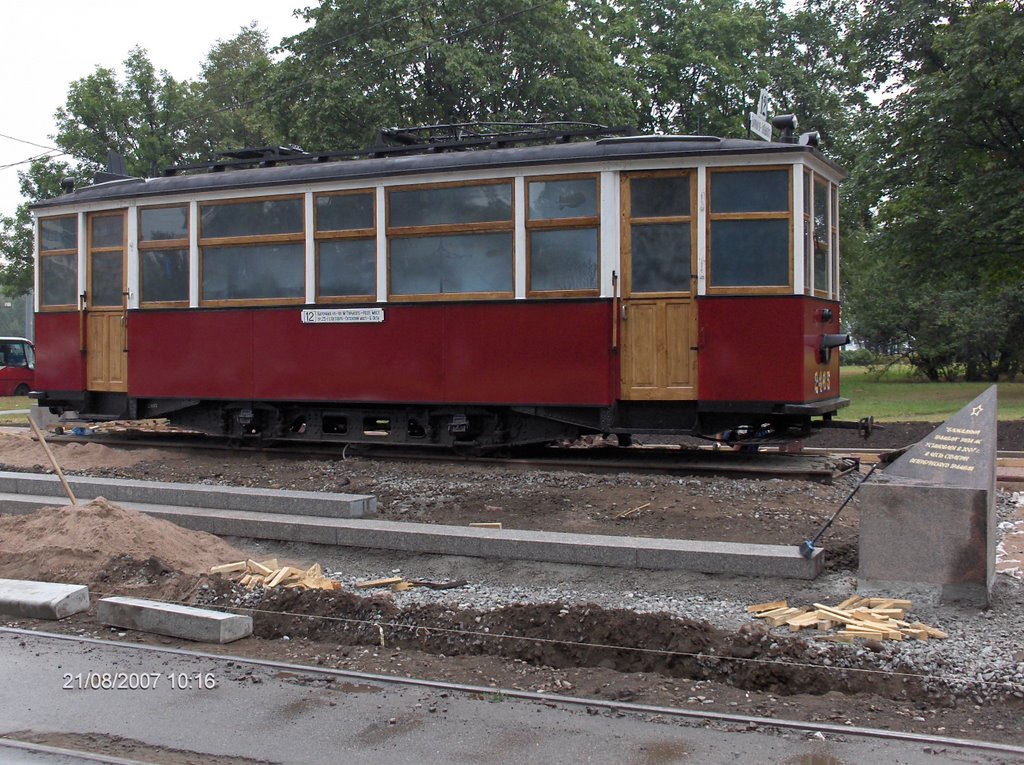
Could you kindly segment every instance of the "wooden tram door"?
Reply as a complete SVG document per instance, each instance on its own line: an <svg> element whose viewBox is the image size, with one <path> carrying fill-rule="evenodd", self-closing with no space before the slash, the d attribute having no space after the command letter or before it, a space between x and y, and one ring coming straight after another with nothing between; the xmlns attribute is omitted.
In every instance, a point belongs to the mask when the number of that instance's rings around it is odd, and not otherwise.
<svg viewBox="0 0 1024 765"><path fill-rule="evenodd" d="M621 385L621 398L629 400L691 400L697 397L696 227L694 214L696 191L694 171L661 171L624 174L621 181L622 227Z"/></svg>
<svg viewBox="0 0 1024 765"><path fill-rule="evenodd" d="M88 218L88 243L87 288L84 305L87 389L91 391L122 392L127 391L127 326L126 252L125 211L90 214Z"/></svg>

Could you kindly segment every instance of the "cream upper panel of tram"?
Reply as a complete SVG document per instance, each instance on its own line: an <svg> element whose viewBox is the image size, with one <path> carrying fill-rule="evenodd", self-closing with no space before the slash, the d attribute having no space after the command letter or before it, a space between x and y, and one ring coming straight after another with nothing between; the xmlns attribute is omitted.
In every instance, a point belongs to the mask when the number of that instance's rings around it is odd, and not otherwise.
<svg viewBox="0 0 1024 765"><path fill-rule="evenodd" d="M535 179L547 176L597 176L599 199L599 295L604 298L613 297L622 274L620 252L621 223L620 174L626 172L665 170L694 170L697 182L697 202L693 217L696 227L697 294L707 294L707 178L709 169L792 165L794 174L792 206L793 224L793 292L802 290L802 236L798 228L803 195L796 179L801 167L810 167L834 183L839 180L836 170L805 152L777 153L769 155L697 156L559 164L488 169L418 174L402 177L333 181L275 186L266 186L152 196L136 195L122 199L81 203L32 212L35 219L78 213L82 230L87 212L121 209L128 211L128 264L129 308L139 308L139 258L137 219L138 209L185 203L189 208L189 307L198 307L200 287L198 225L201 204L301 194L304 200L305 242L305 302L315 302L313 207L315 193L334 191L374 190L376 197L377 302L388 302L386 213L385 198L388 189L435 184L453 184L493 180L510 180L513 184L514 224L513 228L514 298L527 299L526 178ZM79 234L79 289L84 291L85 267L84 234Z"/></svg>

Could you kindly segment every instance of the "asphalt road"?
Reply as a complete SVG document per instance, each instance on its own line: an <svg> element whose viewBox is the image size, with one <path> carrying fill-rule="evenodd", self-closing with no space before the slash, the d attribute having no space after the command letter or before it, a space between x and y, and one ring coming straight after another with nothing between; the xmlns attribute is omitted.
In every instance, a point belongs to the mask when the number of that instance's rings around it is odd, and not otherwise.
<svg viewBox="0 0 1024 765"><path fill-rule="evenodd" d="M934 765L938 762L987 763L1024 761L980 752L939 751L919 744L852 738L825 741L800 732L703 728L680 720L601 711L592 714L582 708L509 699L498 694L477 695L340 678L328 683L321 677L249 665L235 661L141 652L123 645L98 646L43 637L0 634L0 736L76 748L68 743L86 739L114 755L150 762L192 762L183 753L199 755L196 759L231 758L231 762L400 764L455 763L724 763L747 762L822 765L875 762ZM67 760L22 759L26 762L62 762Z"/></svg>

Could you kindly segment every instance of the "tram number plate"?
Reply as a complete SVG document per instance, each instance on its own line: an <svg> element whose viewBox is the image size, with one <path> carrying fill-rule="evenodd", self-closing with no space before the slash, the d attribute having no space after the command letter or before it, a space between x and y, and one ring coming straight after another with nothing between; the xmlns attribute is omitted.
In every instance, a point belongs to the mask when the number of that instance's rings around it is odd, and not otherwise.
<svg viewBox="0 0 1024 765"><path fill-rule="evenodd" d="M303 309L300 313L301 323L306 324L341 323L382 323L384 319L384 308L353 308L351 309Z"/></svg>

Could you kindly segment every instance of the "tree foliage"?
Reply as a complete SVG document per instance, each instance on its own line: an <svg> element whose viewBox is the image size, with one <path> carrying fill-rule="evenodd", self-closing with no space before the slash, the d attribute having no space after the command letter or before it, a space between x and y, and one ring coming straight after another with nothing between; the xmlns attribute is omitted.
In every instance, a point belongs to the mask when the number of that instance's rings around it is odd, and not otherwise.
<svg viewBox="0 0 1024 765"><path fill-rule="evenodd" d="M625 73L613 59L606 44L600 7L591 0L546 2L511 0L498 5L488 0L467 0L424 3L413 0L326 0L304 12L311 27L282 43L286 54L276 80L275 112L289 139L311 150L363 147L372 142L379 127L448 123L564 120L633 124L634 118Z"/></svg>
<svg viewBox="0 0 1024 765"><path fill-rule="evenodd" d="M996 379L999 375L1016 373L1024 362L1024 216L1018 198L1024 183L1024 64L1018 52L1024 47L1024 13L1012 4L997 2L951 4L937 17L932 4L892 1L888 10L908 24L876 42L878 77L892 78L894 72L880 53L899 43L908 53L902 80L884 105L884 119L871 144L876 170L868 196L877 200L877 226L866 235L863 256L854 260L849 301L857 332L872 342L899 345L918 368L932 380L964 374L971 379ZM864 26L871 34L877 30L877 22ZM908 39L909 30L916 30L917 39Z"/></svg>

